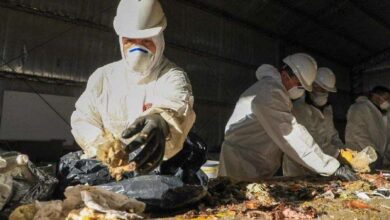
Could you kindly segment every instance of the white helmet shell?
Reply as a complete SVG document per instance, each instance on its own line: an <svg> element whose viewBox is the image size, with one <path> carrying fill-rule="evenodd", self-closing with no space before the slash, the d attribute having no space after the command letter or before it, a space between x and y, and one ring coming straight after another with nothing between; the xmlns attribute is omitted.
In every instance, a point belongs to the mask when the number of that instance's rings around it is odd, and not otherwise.
<svg viewBox="0 0 390 220"><path fill-rule="evenodd" d="M337 92L336 83L336 79L335 75L331 69L324 67L320 67L317 72L317 76L315 80L316 83L324 89L328 91L329 92Z"/></svg>
<svg viewBox="0 0 390 220"><path fill-rule="evenodd" d="M129 38L136 39L150 38L158 35L165 30L167 25L167 21L161 5L158 0L121 0L118 6L116 16L113 25L117 35Z"/></svg>
<svg viewBox="0 0 390 220"><path fill-rule="evenodd" d="M312 84L314 81L316 77L317 71L317 64L314 58L307 54L303 53L298 53L290 55L283 59L283 62L289 66L297 77L305 89L306 90L310 92L312 91Z"/></svg>

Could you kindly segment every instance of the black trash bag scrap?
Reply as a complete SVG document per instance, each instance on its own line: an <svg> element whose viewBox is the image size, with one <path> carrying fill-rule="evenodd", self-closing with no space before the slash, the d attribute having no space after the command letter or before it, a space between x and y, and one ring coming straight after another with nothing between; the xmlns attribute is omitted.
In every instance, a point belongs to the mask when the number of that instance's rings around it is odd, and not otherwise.
<svg viewBox="0 0 390 220"><path fill-rule="evenodd" d="M28 204L33 202L37 200L42 201L51 199L51 197L58 183L57 179L44 172L35 166L32 162L28 161L27 164L16 167L3 172L2 175L9 175L12 179L12 193L6 208L13 208L22 204ZM15 152L1 152L0 156L5 159L19 155L21 153Z"/></svg>
<svg viewBox="0 0 390 220"><path fill-rule="evenodd" d="M53 177L39 169L32 163L28 162L27 166L29 171L30 171L35 179L34 182L28 182L23 179L14 178L15 184L14 183L15 193L13 199L10 201L18 201L22 204L26 204L31 203L37 200L42 201L49 200L55 189L59 181L54 177ZM19 193L26 189L26 185L30 186L27 191L27 193Z"/></svg>
<svg viewBox="0 0 390 220"><path fill-rule="evenodd" d="M124 180L117 182L111 177L106 166L96 160L88 159L80 159L81 152L75 152L64 156L61 160L59 168L60 192L64 191L66 187L81 184L85 184L99 186L107 190L125 195L131 198L137 199L147 204L147 208L173 209L185 206L201 200L207 193L207 175L200 171L196 172L197 184L195 185L186 184L182 181L183 177L183 170L179 169L175 175L159 175L159 169L152 172L148 175L134 177L129 175L124 177Z"/></svg>
<svg viewBox="0 0 390 220"><path fill-rule="evenodd" d="M59 164L58 171L58 177L60 181L60 185L59 188L61 192L64 192L65 188L69 186L79 185L79 184L83 185L85 184L92 185L97 185L113 181L113 179L110 175L109 171L107 167L97 160L91 159L79 159L83 153L81 150L76 152L72 152L62 157Z"/></svg>
<svg viewBox="0 0 390 220"><path fill-rule="evenodd" d="M113 182L97 186L113 192L122 194L132 198L134 198L147 204L147 209L174 209L183 207L200 201L207 193L207 175L200 171L195 175L199 178L199 185L191 185L183 183L182 178L182 169L175 176L153 175L145 175L123 180L118 182Z"/></svg>
<svg viewBox="0 0 390 220"><path fill-rule="evenodd" d="M113 192L119 193L146 203L148 208L174 209L194 203L201 200L207 193L207 177L200 169L201 165L206 161L207 147L201 139L195 135L189 135L186 140L183 146L183 150L166 162L163 162L161 166L147 175L134 177L134 173L124 176L124 180L117 182L110 176L108 168L97 160L91 159L80 159L82 151L70 153L62 157L60 161L59 167L60 191L64 191L66 187L81 184L100 186Z"/></svg>

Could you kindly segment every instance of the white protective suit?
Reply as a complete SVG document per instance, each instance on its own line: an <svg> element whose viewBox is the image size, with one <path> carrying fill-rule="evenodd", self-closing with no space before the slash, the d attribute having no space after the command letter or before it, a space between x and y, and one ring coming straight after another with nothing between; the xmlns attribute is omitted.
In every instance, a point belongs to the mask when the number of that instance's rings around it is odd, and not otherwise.
<svg viewBox="0 0 390 220"><path fill-rule="evenodd" d="M84 151L86 158L96 157L96 153L97 147L105 142L104 133L110 133L116 138L120 139L124 144L128 144L130 140L125 140L121 138L122 132L129 126L140 116L157 113L161 115L167 122L170 126L170 135L167 139L164 159L169 159L182 149L182 146L187 135L195 120L195 114L193 111L193 98L191 85L185 72L163 56L164 43L162 35L152 38L155 42L157 49L152 67L148 69L148 74L140 74L129 71L124 59L104 66L96 70L89 78L86 89L79 99L76 104L76 109L73 113L71 119L72 133L76 141Z"/></svg>
<svg viewBox="0 0 390 220"><path fill-rule="evenodd" d="M298 122L304 126L309 132L325 154L338 158L339 150L340 149L344 148L344 144L341 140L337 131L334 125L333 118L333 113L332 106L328 105L324 107L323 111L322 111L314 106L305 102L305 97L301 98L303 99L298 100L293 103L293 114L296 118ZM283 159L283 174L286 176L301 176L314 174L304 167L290 159L285 153Z"/></svg>
<svg viewBox="0 0 390 220"><path fill-rule="evenodd" d="M258 82L253 85L242 94L228 123L225 130L225 139L221 149L219 176L228 176L237 180L250 181L256 181L263 177L271 177L276 173L280 166L283 152L304 166L317 173L327 176L333 174L340 165L337 160L323 153L306 129L298 123L292 113L292 103L285 88L282 83L280 75L276 68L270 65L261 65L256 73Z"/></svg>
<svg viewBox="0 0 390 220"><path fill-rule="evenodd" d="M380 110L366 97L363 96L356 99L356 103L351 106L348 112L347 118L346 135L345 133L346 146L354 150L360 151L366 147L366 146L370 146L374 147L378 154L378 159L383 157L382 162L385 167L390 167L390 153L389 142L390 138L389 117L390 115L388 111L387 114L382 114Z"/></svg>

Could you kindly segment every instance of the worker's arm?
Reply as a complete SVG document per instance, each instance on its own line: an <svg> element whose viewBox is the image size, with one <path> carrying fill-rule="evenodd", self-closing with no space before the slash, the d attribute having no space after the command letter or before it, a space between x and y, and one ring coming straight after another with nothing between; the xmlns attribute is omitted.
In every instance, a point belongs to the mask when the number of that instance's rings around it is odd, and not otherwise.
<svg viewBox="0 0 390 220"><path fill-rule="evenodd" d="M312 137L304 127L298 123L292 114L289 104L290 101L288 97L282 89L275 89L271 87L270 98L264 99L255 98L252 104L253 111L261 124L265 129L267 133L282 151L288 155L292 159L300 164L317 173L326 176L332 175L340 166L339 162L334 158L323 153L319 146L314 141Z"/></svg>
<svg viewBox="0 0 390 220"><path fill-rule="evenodd" d="M96 107L96 102L97 96L101 93L102 87L102 75L99 69L94 73L92 74L88 81L86 89L82 94L78 100L75 105L76 109L73 113L71 117L71 125L72 129L71 131L78 145L82 148L84 152L87 157L92 157L96 156L97 146L103 143L105 139L103 138L104 134L102 122L100 115Z"/></svg>
<svg viewBox="0 0 390 220"><path fill-rule="evenodd" d="M368 146L376 147L369 134L371 133L366 129L368 129L367 122L365 122L363 117L360 117L365 114L362 110L357 107L359 106L353 105L349 110L347 116L347 122L345 134L346 147L359 152L363 149Z"/></svg>
<svg viewBox="0 0 390 220"><path fill-rule="evenodd" d="M324 150L325 154L326 152L327 154L337 158L339 154L339 150L345 148L345 144L343 142L340 138L339 134L335 127L334 122L333 115L333 111L331 107L327 108L326 107L324 114L327 125L327 132L329 132L330 141L329 145L330 145L328 150Z"/></svg>
<svg viewBox="0 0 390 220"><path fill-rule="evenodd" d="M195 113L193 110L193 106L194 98L193 98L191 85L185 72L178 68L172 68L166 73L164 73L158 81L156 87L159 94L155 94L155 99L153 102L153 107L144 112L144 115L153 114L160 114L169 125L169 133L167 138L164 158L169 159L182 149L184 141L195 120Z"/></svg>

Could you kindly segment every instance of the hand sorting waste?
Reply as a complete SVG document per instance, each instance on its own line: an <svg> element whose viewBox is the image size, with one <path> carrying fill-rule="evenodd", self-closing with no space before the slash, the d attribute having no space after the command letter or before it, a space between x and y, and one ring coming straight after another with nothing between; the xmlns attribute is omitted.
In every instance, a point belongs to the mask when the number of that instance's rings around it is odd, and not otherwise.
<svg viewBox="0 0 390 220"><path fill-rule="evenodd" d="M368 146L359 152L349 149L342 149L340 150L339 159L341 162L352 167L354 171L361 173L368 172L372 171L371 170L369 165L373 163L378 159L377 154L374 148L370 146Z"/></svg>
<svg viewBox="0 0 390 220"><path fill-rule="evenodd" d="M122 138L130 138L137 134L139 135L130 143L126 146L126 150L128 153L132 153L137 150L143 146L143 148L137 155L133 160L137 165L136 169L140 174L144 174L148 173L154 169L159 165L163 159L165 151L165 146L166 138L169 133L169 127L166 121L158 114L153 114L140 117L128 128L122 133Z"/></svg>
<svg viewBox="0 0 390 220"><path fill-rule="evenodd" d="M339 178L343 180L350 181L354 181L358 180L358 178L354 171L347 166L345 165L343 165L338 168L333 175L334 176Z"/></svg>
<svg viewBox="0 0 390 220"><path fill-rule="evenodd" d="M98 147L97 154L97 160L101 161L104 165L108 167L111 177L118 181L123 178L124 173L129 173L135 171L136 167L136 163L129 160L129 153L125 151L124 147L120 140L116 139L111 135L106 135L106 142Z"/></svg>
<svg viewBox="0 0 390 220"><path fill-rule="evenodd" d="M178 154L166 161L161 161L159 166L155 169L143 175L137 172L128 172L122 169L119 173L115 172L118 167L127 166L135 161L127 158L134 158L134 152L129 155L126 151L121 142L112 137L109 137L111 141L106 142L97 153L97 159L82 159L82 152L73 152L68 154L61 158L59 166L60 191L64 191L69 186L73 186L81 184L85 184L102 187L107 190L125 195L131 198L137 199L146 203L148 207L167 209L175 208L190 204L200 200L206 195L207 189L207 176L199 169L206 160L207 147L201 139L194 134L190 133L186 139L182 149Z"/></svg>

